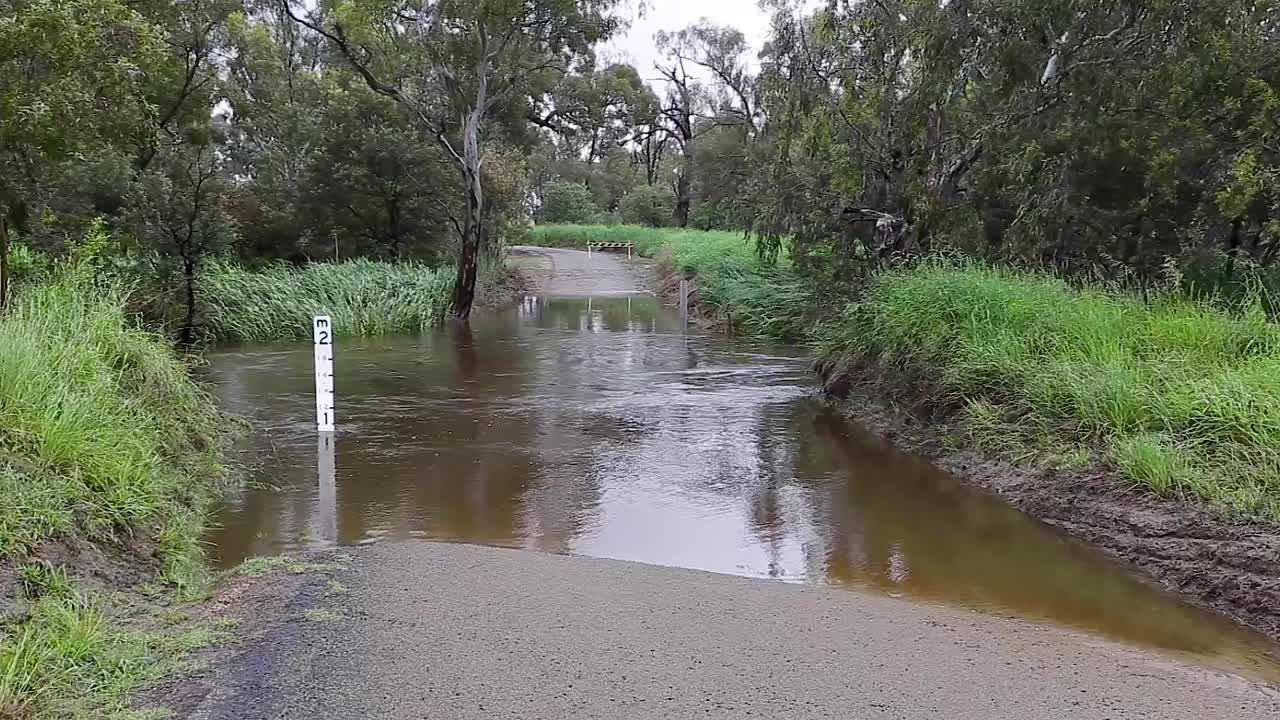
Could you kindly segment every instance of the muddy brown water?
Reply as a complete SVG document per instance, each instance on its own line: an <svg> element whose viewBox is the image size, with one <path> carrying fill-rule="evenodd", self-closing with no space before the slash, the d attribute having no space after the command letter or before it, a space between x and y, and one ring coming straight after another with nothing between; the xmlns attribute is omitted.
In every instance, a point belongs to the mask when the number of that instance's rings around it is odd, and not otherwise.
<svg viewBox="0 0 1280 720"><path fill-rule="evenodd" d="M802 350L712 336L684 336L672 314L651 298L529 299L506 313L474 320L470 332L442 331L417 337L341 341L336 352L339 431L331 450L315 433L311 346L303 344L225 348L209 353L210 372L223 405L255 422L243 449L257 483L227 498L207 539L215 564L229 567L252 556L386 540L453 541L619 559L816 584L845 586L1071 626L1103 637L1167 651L1266 681L1280 683L1280 649L1261 636L1179 601L1093 550L913 457L901 453L818 404Z"/></svg>

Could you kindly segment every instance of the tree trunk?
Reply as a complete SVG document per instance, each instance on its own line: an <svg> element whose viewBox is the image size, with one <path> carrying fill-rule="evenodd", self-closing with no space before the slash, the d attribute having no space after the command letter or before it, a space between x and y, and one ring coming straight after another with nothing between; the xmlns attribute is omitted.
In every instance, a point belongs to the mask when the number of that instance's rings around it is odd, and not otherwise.
<svg viewBox="0 0 1280 720"><path fill-rule="evenodd" d="M1231 232L1229 238L1227 254L1227 261L1225 278L1221 279L1223 283L1228 283L1234 280L1236 260L1241 244L1241 230L1243 223L1243 217L1237 217L1232 222Z"/></svg>
<svg viewBox="0 0 1280 720"><path fill-rule="evenodd" d="M675 190L675 201L673 213L673 224L678 227L683 228L687 227L689 219L691 206L691 195L690 180L686 168L681 168L678 175Z"/></svg>
<svg viewBox="0 0 1280 720"><path fill-rule="evenodd" d="M480 117L482 110L478 108L468 115L464 133L463 170L465 205L465 212L452 305L450 314L457 322L465 322L469 317L474 300L479 250L484 231L483 196L479 142Z"/></svg>
<svg viewBox="0 0 1280 720"><path fill-rule="evenodd" d="M196 265L194 257L186 253L183 258L186 299L186 316L180 338L182 345L190 347L194 343L196 306L196 294L195 287Z"/></svg>
<svg viewBox="0 0 1280 720"><path fill-rule="evenodd" d="M7 308L9 276L9 243L7 219L7 209L0 206L0 313Z"/></svg>

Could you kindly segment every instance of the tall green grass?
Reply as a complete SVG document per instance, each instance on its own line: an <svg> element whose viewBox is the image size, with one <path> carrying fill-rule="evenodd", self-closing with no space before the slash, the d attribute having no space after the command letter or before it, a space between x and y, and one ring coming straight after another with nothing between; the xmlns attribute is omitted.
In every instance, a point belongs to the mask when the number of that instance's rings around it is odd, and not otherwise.
<svg viewBox="0 0 1280 720"><path fill-rule="evenodd" d="M886 272L874 280L863 301L851 306L826 335L827 353L878 364L884 373L926 379L935 402L962 408L979 439L1007 447L1016 440L1051 442L1096 450L1128 481L1162 495L1204 500L1231 512L1280 522L1280 327L1269 322L1260 306L1234 314L1175 295L1148 302L1119 292L1075 288L1045 275L1005 270L982 265L937 262Z"/></svg>
<svg viewBox="0 0 1280 720"><path fill-rule="evenodd" d="M259 270L249 270L232 263L211 264L201 276L200 288L204 309L203 329L211 341L261 342L310 337L313 315L330 314L340 335L361 336L419 332L441 322L447 310L453 286L452 269L435 269L417 264L394 264L363 260L355 260L336 264L317 263L298 268L282 264Z"/></svg>
<svg viewBox="0 0 1280 720"><path fill-rule="evenodd" d="M221 461L228 437L215 402L197 386L165 337L135 328L125 313L127 292L98 276L91 237L69 263L50 269L20 291L0 321L0 567L17 575L31 604L26 616L0 622L0 717L103 717L108 710L123 709L127 690L142 678L153 676L161 658L160 640L124 631L103 600L79 593L61 570L23 559L49 542L69 537L104 548L112 556L135 552L141 568L158 571L183 597L204 588L204 564L199 540L206 504L229 473ZM151 555L159 556L160 567L152 567Z"/></svg>
<svg viewBox="0 0 1280 720"><path fill-rule="evenodd" d="M807 339L813 331L817 312L817 297L811 282L793 271L785 257L774 263L764 262L756 254L753 240L740 233L678 229L661 229L637 226L543 225L532 229L525 240L532 245L585 249L588 242L632 242L638 254L659 259L669 252L673 270L694 279L699 301L733 328L752 334L791 340Z"/></svg>
<svg viewBox="0 0 1280 720"><path fill-rule="evenodd" d="M133 327L124 313L125 297L120 288L95 282L87 264L58 271L49 282L24 289L0 322L0 498L0 561L15 557L54 537L74 533L90 539L106 540L141 535L159 541L170 579L185 584L198 564L197 531L201 502L227 472L219 461L225 435L215 402L195 384L165 338Z"/></svg>

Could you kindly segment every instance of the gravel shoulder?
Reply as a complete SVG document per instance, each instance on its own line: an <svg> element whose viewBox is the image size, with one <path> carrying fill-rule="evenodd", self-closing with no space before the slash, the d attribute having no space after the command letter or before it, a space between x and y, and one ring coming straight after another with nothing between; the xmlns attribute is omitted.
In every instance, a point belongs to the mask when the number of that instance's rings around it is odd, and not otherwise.
<svg viewBox="0 0 1280 720"><path fill-rule="evenodd" d="M469 546L416 543L377 545L296 560L322 572L240 579L225 590L221 605L244 617L244 642L210 657L206 672L151 699L183 718L243 720L291 718L876 718L974 720L1042 718L1104 719L1271 718L1280 713L1280 693L1238 677L1060 629L943 607L932 607L844 590L796 585L615 561Z"/></svg>

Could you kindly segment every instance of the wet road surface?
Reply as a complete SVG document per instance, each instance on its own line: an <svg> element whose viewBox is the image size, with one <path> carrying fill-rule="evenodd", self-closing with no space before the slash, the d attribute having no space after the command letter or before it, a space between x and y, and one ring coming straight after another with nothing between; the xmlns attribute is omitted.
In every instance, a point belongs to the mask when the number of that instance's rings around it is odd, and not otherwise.
<svg viewBox="0 0 1280 720"><path fill-rule="evenodd" d="M648 294L650 284L645 262L628 263L623 260L626 256L616 251L596 251L591 253L575 250L526 246L516 246L508 249L514 265L531 270L525 274L533 285L531 292L543 297L568 296L619 296Z"/></svg>
<svg viewBox="0 0 1280 720"><path fill-rule="evenodd" d="M253 419L257 430L245 448L259 484L228 497L208 538L215 563L227 568L250 556L397 540L440 540L628 560L822 585L838 585L1078 627L1106 637L1195 657L1211 664L1280 682L1274 645L1222 618L1187 606L1094 551L915 458L899 452L814 402L807 362L796 349L679 333L670 315L652 298L557 298L532 300L501 316L475 319L471 333L339 342L336 358L339 426L336 443L319 442L314 430L310 346L299 345L229 349L209 357L224 405Z"/></svg>
<svg viewBox="0 0 1280 720"><path fill-rule="evenodd" d="M200 720L533 719L839 718L889 720L1247 720L1277 717L1280 698L1235 677L1183 664L1076 633L982 614L836 590L622 562L458 545L386 543L350 551L349 568L333 575L346 593L297 592L305 599L285 598L282 618L241 648L239 658L203 679L202 696L183 714Z"/></svg>

